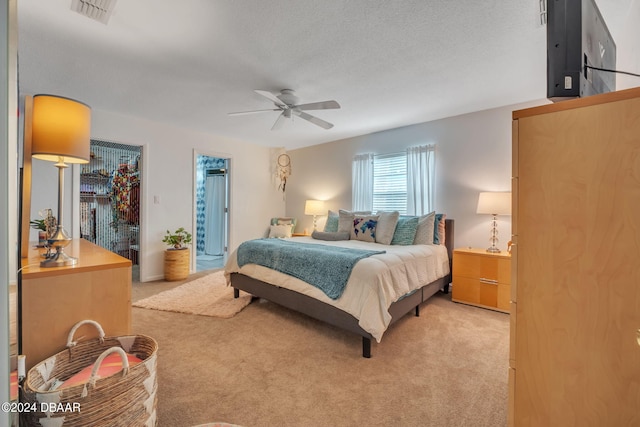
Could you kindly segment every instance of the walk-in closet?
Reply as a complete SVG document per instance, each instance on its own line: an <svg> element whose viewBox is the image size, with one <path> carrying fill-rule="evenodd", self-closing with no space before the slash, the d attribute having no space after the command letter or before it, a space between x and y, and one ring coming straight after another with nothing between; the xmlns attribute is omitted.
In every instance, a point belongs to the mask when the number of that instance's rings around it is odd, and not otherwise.
<svg viewBox="0 0 640 427"><path fill-rule="evenodd" d="M80 225L82 237L102 247L131 260L134 267L134 275L139 262L140 226L140 192L141 178L140 171L142 147L99 140L91 140L90 162L82 167L80 178Z"/></svg>

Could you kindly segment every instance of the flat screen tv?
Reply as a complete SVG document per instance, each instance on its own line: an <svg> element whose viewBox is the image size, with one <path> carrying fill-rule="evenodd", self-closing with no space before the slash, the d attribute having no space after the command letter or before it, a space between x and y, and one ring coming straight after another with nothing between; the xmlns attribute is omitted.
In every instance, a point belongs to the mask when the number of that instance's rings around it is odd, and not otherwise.
<svg viewBox="0 0 640 427"><path fill-rule="evenodd" d="M616 45L594 0L547 0L547 97L553 101L557 101L568 98L583 97L615 90L615 73L593 69L596 68L614 70L616 65Z"/></svg>

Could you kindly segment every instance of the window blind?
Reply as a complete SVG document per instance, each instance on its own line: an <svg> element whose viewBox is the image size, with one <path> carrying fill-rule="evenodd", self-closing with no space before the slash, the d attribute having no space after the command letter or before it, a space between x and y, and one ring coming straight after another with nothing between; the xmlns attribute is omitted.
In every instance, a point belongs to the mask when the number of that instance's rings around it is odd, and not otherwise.
<svg viewBox="0 0 640 427"><path fill-rule="evenodd" d="M407 156L405 152L380 155L374 157L374 165L373 212L381 210L386 211L398 211L402 214L406 214L407 204Z"/></svg>

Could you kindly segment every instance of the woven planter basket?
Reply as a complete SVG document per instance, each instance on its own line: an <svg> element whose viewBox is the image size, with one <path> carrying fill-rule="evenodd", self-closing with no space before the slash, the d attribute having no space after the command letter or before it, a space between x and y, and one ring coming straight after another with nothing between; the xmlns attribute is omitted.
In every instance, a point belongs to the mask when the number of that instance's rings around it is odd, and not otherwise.
<svg viewBox="0 0 640 427"><path fill-rule="evenodd" d="M186 279L188 277L190 268L190 252L189 248L185 248L181 249L173 249L165 250L164 263L164 275L166 281L174 281Z"/></svg>
<svg viewBox="0 0 640 427"><path fill-rule="evenodd" d="M40 363L29 370L21 391L21 401L29 405L30 412L25 411L21 413L21 425L46 427L51 426L69 427L84 426L107 426L111 427L126 426L156 426L157 386L156 368L157 358L157 344L154 339L143 335L135 335L115 337L106 337L102 328L96 321L86 320L75 325L70 332L66 349ZM95 367L87 383L58 389L53 391L47 391L47 385L55 379L64 381L93 363ZM117 373L101 379L96 373L102 359L112 353L118 353L121 357L123 369ZM99 330L99 338L77 343L72 341L77 328L86 323L93 324ZM124 352L134 355L143 361L130 367Z"/></svg>

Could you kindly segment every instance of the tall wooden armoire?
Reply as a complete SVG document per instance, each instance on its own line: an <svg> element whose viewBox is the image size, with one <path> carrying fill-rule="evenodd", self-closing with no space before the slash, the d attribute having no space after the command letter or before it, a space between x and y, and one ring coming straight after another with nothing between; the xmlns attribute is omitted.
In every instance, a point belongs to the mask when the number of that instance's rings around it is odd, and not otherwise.
<svg viewBox="0 0 640 427"><path fill-rule="evenodd" d="M640 88L636 88L513 112L513 220L512 279L509 426L640 426Z"/></svg>

